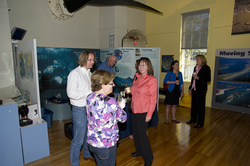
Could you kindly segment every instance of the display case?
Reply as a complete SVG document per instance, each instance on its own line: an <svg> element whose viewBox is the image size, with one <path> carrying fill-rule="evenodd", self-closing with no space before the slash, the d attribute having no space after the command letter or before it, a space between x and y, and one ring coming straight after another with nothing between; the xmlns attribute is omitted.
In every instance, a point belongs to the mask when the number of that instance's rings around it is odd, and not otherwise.
<svg viewBox="0 0 250 166"><path fill-rule="evenodd" d="M18 105L19 106L24 105L22 104L31 105L31 101L30 92L27 90L22 89L16 86L11 86L4 88L0 89L0 99L11 99L15 101Z"/></svg>
<svg viewBox="0 0 250 166"><path fill-rule="evenodd" d="M32 124L20 127L20 118L18 106L25 105L31 106L31 96L29 91L19 88L15 86L11 86L6 88L0 89L0 97L3 101L3 105L0 105L0 116L2 117L2 121L0 121L1 126L5 126L0 129L2 136L1 134L0 140L2 143L0 147L1 151L0 160L0 166L21 166L23 165L50 155L48 135L47 122L42 119L41 117L37 117L33 120Z"/></svg>
<svg viewBox="0 0 250 166"><path fill-rule="evenodd" d="M30 92L26 90L19 88L18 88L21 94L17 96L12 98L19 106L23 104L30 105L31 105L31 101Z"/></svg>

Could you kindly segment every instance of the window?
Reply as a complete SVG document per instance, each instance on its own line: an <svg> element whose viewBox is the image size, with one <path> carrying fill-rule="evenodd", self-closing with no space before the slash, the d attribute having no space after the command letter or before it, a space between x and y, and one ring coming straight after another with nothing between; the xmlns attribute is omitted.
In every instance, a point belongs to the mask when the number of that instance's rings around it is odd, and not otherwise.
<svg viewBox="0 0 250 166"><path fill-rule="evenodd" d="M206 56L207 54L208 31L209 19L209 9L204 9L206 10L194 11L196 12L183 13L182 16L182 31L181 52L181 59L180 57L181 65L181 70L183 74L183 79L186 80L190 81L192 76L194 66L196 65L196 60L195 58L197 54L202 54Z"/></svg>

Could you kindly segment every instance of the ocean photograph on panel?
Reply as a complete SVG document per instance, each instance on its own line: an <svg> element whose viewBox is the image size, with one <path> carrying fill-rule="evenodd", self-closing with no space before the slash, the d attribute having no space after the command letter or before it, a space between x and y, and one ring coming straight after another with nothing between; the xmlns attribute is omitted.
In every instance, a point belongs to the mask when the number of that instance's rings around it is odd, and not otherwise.
<svg viewBox="0 0 250 166"><path fill-rule="evenodd" d="M220 58L219 61L218 76L218 80L236 81L249 82L250 82L250 59L246 59L242 58L243 59L229 58Z"/></svg>
<svg viewBox="0 0 250 166"><path fill-rule="evenodd" d="M38 72L39 80L40 96L41 104L46 96L49 100L51 100L56 96L61 96L61 97L66 99L68 98L66 93L67 79L68 75L72 70L78 66L78 58L81 52L87 49L77 48L67 48L45 47L37 47ZM92 49L90 50L94 51L97 57L97 63L94 64L100 64L100 53L99 49ZM92 69L92 70L96 70L98 65L94 65Z"/></svg>
<svg viewBox="0 0 250 166"><path fill-rule="evenodd" d="M227 82L218 81L217 84L216 93L216 97L215 102L225 104L238 106L250 108L250 84L237 83Z"/></svg>

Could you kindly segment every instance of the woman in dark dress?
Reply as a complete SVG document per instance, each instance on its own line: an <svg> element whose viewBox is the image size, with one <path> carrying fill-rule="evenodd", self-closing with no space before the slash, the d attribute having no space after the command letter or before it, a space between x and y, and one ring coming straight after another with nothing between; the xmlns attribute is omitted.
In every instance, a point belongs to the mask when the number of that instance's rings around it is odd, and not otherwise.
<svg viewBox="0 0 250 166"><path fill-rule="evenodd" d="M191 117L190 121L186 122L187 124L196 123L197 120L197 125L193 128L200 128L204 126L205 112L206 90L207 92L207 83L211 81L211 72L210 68L207 64L207 63L206 59L204 55L197 55L196 57L196 61L197 65L194 68L194 73L192 76L191 84L189 87L189 92L190 96L192 93L191 110Z"/></svg>
<svg viewBox="0 0 250 166"><path fill-rule="evenodd" d="M176 60L174 60L171 64L170 70L166 75L164 80L164 84L165 83L169 84L169 87L166 93L166 95L164 103L167 104L166 109L166 119L165 123L168 124L169 124L169 114L171 106L172 106L172 121L178 123L180 123L180 121L175 117L176 113L176 108L179 103L179 99L180 95L182 98L184 94L184 89L182 73L179 70L179 62Z"/></svg>

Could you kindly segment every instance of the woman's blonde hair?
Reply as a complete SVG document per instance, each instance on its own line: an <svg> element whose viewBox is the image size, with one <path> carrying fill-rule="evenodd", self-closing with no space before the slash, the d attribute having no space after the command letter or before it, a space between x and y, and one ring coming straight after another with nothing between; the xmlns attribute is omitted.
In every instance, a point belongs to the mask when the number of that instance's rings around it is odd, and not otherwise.
<svg viewBox="0 0 250 166"><path fill-rule="evenodd" d="M98 70L94 71L91 77L91 87L93 92L94 92L98 91L102 89L102 85L106 85L112 81L113 81L113 80L115 76L114 74L104 70Z"/></svg>
<svg viewBox="0 0 250 166"><path fill-rule="evenodd" d="M202 61L202 65L200 66L204 66L207 65L207 61L204 55L200 54L199 53L196 57L196 58L199 57Z"/></svg>
<svg viewBox="0 0 250 166"><path fill-rule="evenodd" d="M152 64L149 58L143 57L139 59L136 61L136 69L139 75L140 74L141 74L139 70L139 65L141 62L145 62L148 67L148 75L154 75L154 72Z"/></svg>
<svg viewBox="0 0 250 166"><path fill-rule="evenodd" d="M78 64L82 67L86 66L87 64L88 59L89 55L89 54L93 54L94 56L94 61L96 61L96 56L94 52L90 50L86 50L82 51L80 55L78 60Z"/></svg>

